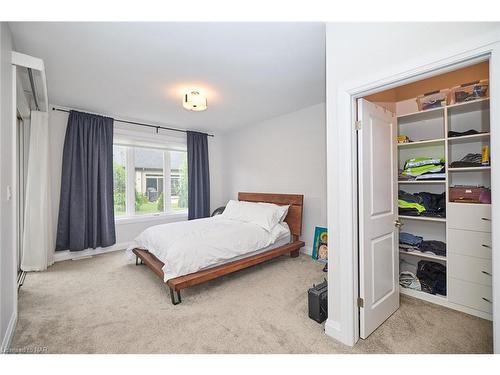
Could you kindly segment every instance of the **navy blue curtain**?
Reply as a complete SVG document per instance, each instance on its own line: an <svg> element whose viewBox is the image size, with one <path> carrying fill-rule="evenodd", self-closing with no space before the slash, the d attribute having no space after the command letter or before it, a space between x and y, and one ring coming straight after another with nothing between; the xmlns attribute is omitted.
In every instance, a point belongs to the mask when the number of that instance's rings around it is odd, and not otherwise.
<svg viewBox="0 0 500 375"><path fill-rule="evenodd" d="M78 251L91 248L111 246L116 243L114 212L113 177L113 119L106 117L74 111L70 111L65 138L63 157L60 202L56 246L56 251L68 250L73 251Z"/></svg>
<svg viewBox="0 0 500 375"><path fill-rule="evenodd" d="M197 132L187 131L187 149L188 171L188 220L210 217L210 192L209 169L208 149L207 134Z"/></svg>

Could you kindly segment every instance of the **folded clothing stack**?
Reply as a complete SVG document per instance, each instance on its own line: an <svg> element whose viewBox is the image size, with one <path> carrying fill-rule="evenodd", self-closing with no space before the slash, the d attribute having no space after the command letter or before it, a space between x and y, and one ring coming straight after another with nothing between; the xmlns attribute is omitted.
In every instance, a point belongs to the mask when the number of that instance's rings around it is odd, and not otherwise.
<svg viewBox="0 0 500 375"><path fill-rule="evenodd" d="M402 259L400 261L400 268L399 283L402 287L421 291L433 294L438 294L446 296L447 291L446 280L446 266L436 262L422 260L415 265Z"/></svg>
<svg viewBox="0 0 500 375"><path fill-rule="evenodd" d="M468 130L463 132L453 131L448 131L448 137L457 137L470 135L474 135L483 133L485 132L480 132L474 129L470 129Z"/></svg>
<svg viewBox="0 0 500 375"><path fill-rule="evenodd" d="M417 290L419 291L422 290L420 282L416 275L417 271L417 266L404 260L405 259L400 259L400 266L399 283L402 287Z"/></svg>
<svg viewBox="0 0 500 375"><path fill-rule="evenodd" d="M450 165L451 168L472 167L479 167L483 166L482 161L482 154L480 153L470 153L465 156L459 161L453 161Z"/></svg>
<svg viewBox="0 0 500 375"><path fill-rule="evenodd" d="M410 193L400 190L398 194L399 215L421 216L446 217L446 193L436 194L430 193L428 192Z"/></svg>
<svg viewBox="0 0 500 375"><path fill-rule="evenodd" d="M413 235L413 234L402 232L399 235L399 248L404 251L411 252L419 252L426 253L439 256L446 256L446 245L444 242L435 240L423 240L423 237Z"/></svg>
<svg viewBox="0 0 500 375"><path fill-rule="evenodd" d="M443 158L421 157L417 157L405 161L404 169L400 172L400 179L412 180L426 180L445 179L445 162Z"/></svg>
<svg viewBox="0 0 500 375"><path fill-rule="evenodd" d="M420 246L423 241L423 237L413 235L413 234L408 233L404 232L400 232L399 235L399 245L400 249L409 251L414 250L418 250Z"/></svg>
<svg viewBox="0 0 500 375"><path fill-rule="evenodd" d="M446 284L446 266L435 262L422 260L418 262L417 269L417 277L421 285L422 291L432 294L438 294L446 296L447 287Z"/></svg>

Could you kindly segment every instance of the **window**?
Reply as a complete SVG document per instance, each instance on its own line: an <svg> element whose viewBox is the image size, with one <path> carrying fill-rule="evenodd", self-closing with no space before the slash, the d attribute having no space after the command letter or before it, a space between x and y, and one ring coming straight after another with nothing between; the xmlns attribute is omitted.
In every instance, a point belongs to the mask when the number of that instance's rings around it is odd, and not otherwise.
<svg viewBox="0 0 500 375"><path fill-rule="evenodd" d="M115 217L125 216L150 215L155 214L187 211L187 153L183 151L170 151L151 148L131 146L114 145L113 152Z"/></svg>
<svg viewBox="0 0 500 375"><path fill-rule="evenodd" d="M164 212L164 204L162 195L163 191L164 169L164 160L166 151L152 149L138 148L133 148L134 160L135 186L135 214L138 215L159 213Z"/></svg>
<svg viewBox="0 0 500 375"><path fill-rule="evenodd" d="M187 152L171 151L170 154L170 175L171 207L173 211L182 211L187 210L188 204L188 188L187 183L188 179L187 170Z"/></svg>
<svg viewBox="0 0 500 375"><path fill-rule="evenodd" d="M113 146L113 179L114 185L113 189L114 193L114 210L115 216L124 216L126 213L126 183L127 179L126 172L126 148L122 146Z"/></svg>

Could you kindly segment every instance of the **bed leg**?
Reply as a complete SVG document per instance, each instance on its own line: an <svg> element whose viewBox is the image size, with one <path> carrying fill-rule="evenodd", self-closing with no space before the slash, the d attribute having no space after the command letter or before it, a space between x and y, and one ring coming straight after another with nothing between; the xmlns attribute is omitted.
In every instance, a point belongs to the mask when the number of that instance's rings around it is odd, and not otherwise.
<svg viewBox="0 0 500 375"><path fill-rule="evenodd" d="M290 256L293 258L295 258L299 256L299 253L300 249L296 249L298 250L294 250L290 252Z"/></svg>
<svg viewBox="0 0 500 375"><path fill-rule="evenodd" d="M177 298L175 298L174 291L172 288L169 288L170 290L171 301L173 305L177 305L181 303L181 297L180 290L176 291L175 292Z"/></svg>

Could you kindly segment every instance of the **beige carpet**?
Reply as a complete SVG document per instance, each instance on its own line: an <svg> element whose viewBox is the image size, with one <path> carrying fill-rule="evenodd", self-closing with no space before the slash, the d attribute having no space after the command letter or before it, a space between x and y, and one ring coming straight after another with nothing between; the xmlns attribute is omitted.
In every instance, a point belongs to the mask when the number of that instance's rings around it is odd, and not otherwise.
<svg viewBox="0 0 500 375"><path fill-rule="evenodd" d="M324 326L308 319L306 291L309 286L323 280L322 265L314 262L304 255L294 259L284 256L268 263L184 291L182 305L172 306L165 285L145 266L136 266L126 260L122 251L83 260L57 263L46 272L29 274L20 292L19 305L19 320L11 348L15 351L41 350L51 353L492 353L492 322L403 296L400 309L367 340L362 340L353 348L346 347L324 335Z"/></svg>

